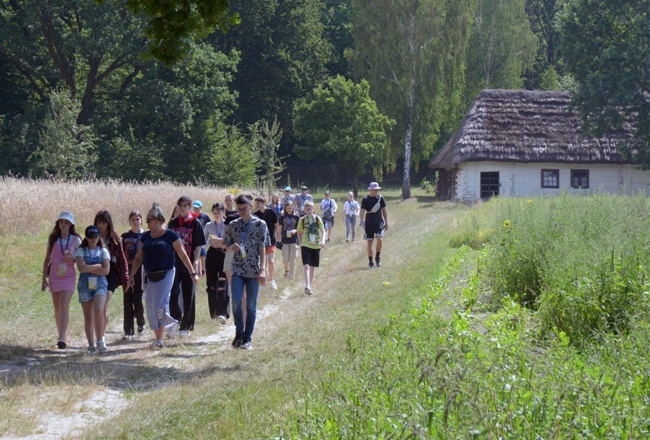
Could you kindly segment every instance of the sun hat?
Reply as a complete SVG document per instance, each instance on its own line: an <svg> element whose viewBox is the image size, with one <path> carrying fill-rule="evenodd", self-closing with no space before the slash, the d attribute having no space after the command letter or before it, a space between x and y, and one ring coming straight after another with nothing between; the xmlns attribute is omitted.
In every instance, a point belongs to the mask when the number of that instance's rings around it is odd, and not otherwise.
<svg viewBox="0 0 650 440"><path fill-rule="evenodd" d="M368 188L368 190L377 190L381 189L381 188L377 182L371 182Z"/></svg>
<svg viewBox="0 0 650 440"><path fill-rule="evenodd" d="M68 221L73 225L75 225L74 215L71 212L67 211L62 211L56 221L58 222L59 220L63 219Z"/></svg>
<svg viewBox="0 0 650 440"><path fill-rule="evenodd" d="M203 205L201 201L197 200L193 202L193 207L196 208L202 208Z"/></svg>
<svg viewBox="0 0 650 440"><path fill-rule="evenodd" d="M286 191L292 191L292 188L289 186L288 186L283 189Z"/></svg>
<svg viewBox="0 0 650 440"><path fill-rule="evenodd" d="M93 225L89 225L85 230L85 236L86 238L90 238L99 237L100 233L97 227Z"/></svg>
<svg viewBox="0 0 650 440"><path fill-rule="evenodd" d="M330 190L326 190L324 193L324 194L329 195L331 194Z"/></svg>

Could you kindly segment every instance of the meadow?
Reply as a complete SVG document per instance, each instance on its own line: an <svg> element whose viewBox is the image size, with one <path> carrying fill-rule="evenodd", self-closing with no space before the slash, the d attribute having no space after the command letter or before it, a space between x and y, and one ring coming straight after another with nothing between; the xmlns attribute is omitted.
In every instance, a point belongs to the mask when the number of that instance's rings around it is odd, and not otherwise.
<svg viewBox="0 0 650 440"><path fill-rule="evenodd" d="M648 202L644 197L594 196L494 200L469 207L434 200L417 189L412 200L400 201L399 190L381 190L387 199L390 227L386 235L382 269L368 269L363 240L345 244L343 224L336 224L332 241L324 250L312 297L303 295L301 280L279 279L279 290L262 290L253 351L231 350L232 326L219 328L209 321L203 287L197 288L197 326L190 340L172 340L164 351L149 351L146 337L127 343L120 342L121 301L112 301L108 356L87 356L73 349L62 353L52 348L54 329L48 295L38 290L44 243L49 227L31 234L1 235L0 316L0 436L27 437L54 432L47 420L71 424L61 435L77 438L437 438L647 438L650 430L648 348ZM73 300L72 335L83 348L80 307ZM213 202L198 189L169 187L169 199L174 202L181 192ZM133 190L146 195L148 189L135 186ZM74 414L83 414L85 421L73 420ZM345 191L332 194L339 201Z"/></svg>

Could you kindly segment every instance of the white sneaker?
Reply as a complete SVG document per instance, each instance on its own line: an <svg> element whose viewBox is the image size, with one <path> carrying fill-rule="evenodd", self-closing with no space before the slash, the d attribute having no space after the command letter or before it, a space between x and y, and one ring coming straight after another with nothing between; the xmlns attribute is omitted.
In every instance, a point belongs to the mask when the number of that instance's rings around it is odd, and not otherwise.
<svg viewBox="0 0 650 440"><path fill-rule="evenodd" d="M225 316L222 315L218 315L216 319L219 324L223 326L225 326L227 322L227 320Z"/></svg>
<svg viewBox="0 0 650 440"><path fill-rule="evenodd" d="M168 338L175 338L178 333L179 329L179 325L177 323L166 328L166 334Z"/></svg>
<svg viewBox="0 0 650 440"><path fill-rule="evenodd" d="M189 330L181 330L179 333L179 335L180 337L185 339L189 338L191 334Z"/></svg>
<svg viewBox="0 0 650 440"><path fill-rule="evenodd" d="M276 283L275 280L271 280L271 288L275 290L277 290L277 288L278 288Z"/></svg>

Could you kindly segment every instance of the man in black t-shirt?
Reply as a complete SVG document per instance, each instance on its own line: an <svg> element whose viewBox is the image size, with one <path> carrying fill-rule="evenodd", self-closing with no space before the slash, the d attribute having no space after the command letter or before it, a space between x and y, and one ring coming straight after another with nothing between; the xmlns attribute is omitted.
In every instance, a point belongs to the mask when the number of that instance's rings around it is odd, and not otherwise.
<svg viewBox="0 0 650 440"><path fill-rule="evenodd" d="M255 197L255 203L258 210L252 214L265 221L268 229L271 242L270 246L266 248L267 259L267 263L266 267L268 268L270 284L273 289L277 289L277 285L274 279L274 260L276 248L276 240L278 235L279 225L275 211L266 207L266 199L262 196Z"/></svg>
<svg viewBox="0 0 650 440"><path fill-rule="evenodd" d="M388 229L388 224L385 199L377 191L381 188L377 182L371 182L368 190L371 192L362 200L360 212L360 226L365 228L365 238L367 241L367 247L369 263L369 268L373 268L373 241L377 240L376 249L375 260L377 267L381 267L380 255L382 247L383 232Z"/></svg>
<svg viewBox="0 0 650 440"><path fill-rule="evenodd" d="M172 317L180 322L180 336L186 338L190 336L190 332L194 330L195 316L195 286L192 275L188 271L181 259L176 254L176 271L170 297L170 313ZM195 214L190 212L192 201L188 196L182 196L177 202L179 215L169 222L168 227L179 235L183 246L192 263L194 271L198 273L200 260L201 248L206 243L202 224ZM180 307L178 299L181 292L183 300L183 311Z"/></svg>

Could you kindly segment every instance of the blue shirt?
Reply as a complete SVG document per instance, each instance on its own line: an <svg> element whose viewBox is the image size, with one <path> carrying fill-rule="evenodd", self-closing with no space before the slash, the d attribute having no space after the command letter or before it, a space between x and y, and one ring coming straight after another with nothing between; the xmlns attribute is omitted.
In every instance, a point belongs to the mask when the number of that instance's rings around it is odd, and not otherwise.
<svg viewBox="0 0 650 440"><path fill-rule="evenodd" d="M171 270L175 264L175 252L173 247L173 243L180 238L178 234L171 229L167 228L165 232L162 236L155 238L151 237L151 231L144 232L141 238L142 249L144 254L143 266L147 272L152 272L164 270Z"/></svg>

